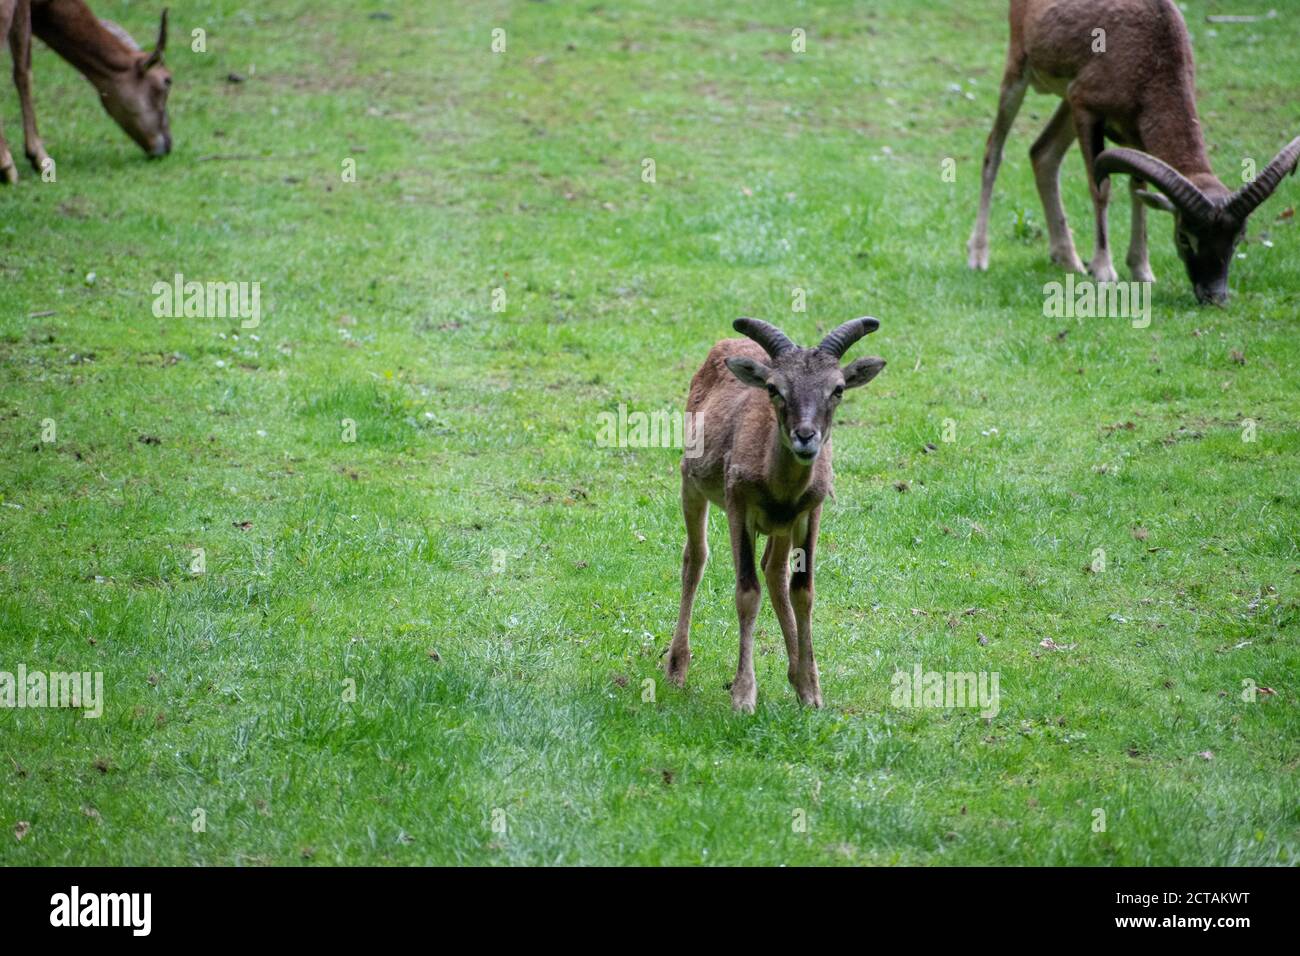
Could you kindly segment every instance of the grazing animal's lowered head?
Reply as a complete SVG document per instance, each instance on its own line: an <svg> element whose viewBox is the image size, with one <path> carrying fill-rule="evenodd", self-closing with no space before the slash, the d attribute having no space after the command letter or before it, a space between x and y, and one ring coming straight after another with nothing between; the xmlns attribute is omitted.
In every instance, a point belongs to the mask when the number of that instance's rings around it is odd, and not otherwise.
<svg viewBox="0 0 1300 956"><path fill-rule="evenodd" d="M1124 148L1107 150L1098 156L1095 166L1097 180L1102 183L1113 173L1127 174L1154 185L1160 192L1137 191L1134 196L1148 207L1173 213L1176 249L1185 266L1198 302L1221 304L1228 298L1228 274L1236 248L1245 235L1248 216L1273 193L1286 175L1294 174L1300 157L1300 137L1296 137L1255 179L1234 193L1212 176L1200 176L1197 184L1164 162L1139 150Z"/></svg>
<svg viewBox="0 0 1300 956"><path fill-rule="evenodd" d="M884 367L885 361L877 356L860 358L841 368L839 360L852 343L880 327L877 319L868 317L852 320L834 330L814 349L799 348L775 326L757 319L743 318L736 320L733 327L762 346L772 360L768 363L741 356L727 358L726 365L743 384L765 390L774 408L781 442L801 464L810 464L816 459L830 433L834 412L846 390L866 384Z"/></svg>
<svg viewBox="0 0 1300 956"><path fill-rule="evenodd" d="M133 49L129 68L113 82L101 88L101 101L105 109L124 131L153 159L168 155L172 148L167 103L172 84L172 74L163 62L168 30L168 11L163 9L158 37L154 50L147 52L139 49L126 31L108 21L102 21L105 27Z"/></svg>
<svg viewBox="0 0 1300 956"><path fill-rule="evenodd" d="M162 11L157 43L152 51L143 51L127 31L115 23L97 18L82 0L32 0L32 32L82 73L97 90L104 109L131 139L152 159L167 155L172 147L167 103L172 84L172 74L163 61L168 31L168 11Z"/></svg>

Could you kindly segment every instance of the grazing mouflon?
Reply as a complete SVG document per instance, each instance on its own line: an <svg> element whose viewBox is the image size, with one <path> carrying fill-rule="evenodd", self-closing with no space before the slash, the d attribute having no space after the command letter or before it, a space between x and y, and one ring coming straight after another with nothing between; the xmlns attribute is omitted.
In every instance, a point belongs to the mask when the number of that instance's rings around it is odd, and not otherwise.
<svg viewBox="0 0 1300 956"><path fill-rule="evenodd" d="M1108 241L1107 214L1110 174L1129 174L1133 223L1127 262L1134 281L1155 281L1148 260L1145 206L1173 213L1176 246L1199 302L1220 304L1227 299L1229 268L1250 216L1300 161L1300 137L1295 138L1250 182L1233 192L1211 170L1196 106L1194 62L1186 25L1173 0L1010 0L1010 43L995 122L984 155L979 213L967 250L971 269L988 269L988 214L1004 144L1028 86L1063 99L1030 151L1036 182L1044 208L1053 261L1069 270L1085 272L1066 221L1059 190L1060 163L1077 137L1082 150L1095 214L1097 246L1088 270L1098 282L1116 282ZM1105 151L1107 137L1122 147ZM1153 185L1160 193L1145 191L1144 182Z"/></svg>

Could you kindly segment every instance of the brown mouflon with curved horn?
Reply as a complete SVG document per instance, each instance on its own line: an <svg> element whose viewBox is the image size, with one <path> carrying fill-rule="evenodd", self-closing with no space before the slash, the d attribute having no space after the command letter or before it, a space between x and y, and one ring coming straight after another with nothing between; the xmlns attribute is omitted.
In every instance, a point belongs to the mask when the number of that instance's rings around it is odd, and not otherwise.
<svg viewBox="0 0 1300 956"><path fill-rule="evenodd" d="M142 51L125 30L113 23L98 19L82 0L32 0L32 32L84 75L99 92L101 104L118 125L152 158L166 156L173 148L166 102L172 86L172 74L163 62L168 32L168 11L162 10L157 41L152 51Z"/></svg>
<svg viewBox="0 0 1300 956"><path fill-rule="evenodd" d="M689 629L694 598L707 558L706 526L710 502L725 510L729 526L740 637L739 665L730 690L734 709L752 713L757 698L753 662L753 628L762 597L755 565L755 540L760 533L768 538L760 563L787 648L789 680L802 703L820 707L822 699L811 636L814 555L822 504L832 485L830 433L833 415L846 390L866 384L886 366L882 357L862 357L841 367L840 358L857 340L879 327L877 319L865 316L842 324L811 349L797 347L779 328L757 319L737 318L733 327L748 338L719 340L691 381L686 410L694 421L696 457L685 456L682 463L682 501L687 537L683 560L681 605L666 667L669 681L684 686L690 661Z"/></svg>
<svg viewBox="0 0 1300 956"><path fill-rule="evenodd" d="M1059 95L1063 101L1029 152L1045 213L1053 262L1083 273L1059 194L1060 163L1077 137L1083 153L1095 214L1097 248L1087 271L1099 282L1117 281L1108 244L1107 210L1110 174L1129 174L1132 205L1132 230L1126 262L1135 281L1155 281L1148 260L1145 209L1149 207L1174 213L1175 243L1199 302L1221 304L1228 297L1228 274L1235 250L1245 233L1247 218L1296 167L1300 155L1300 136L1287 145L1255 179L1234 193L1211 170L1195 102L1195 66L1185 23L1173 0L1010 0L1010 42L997 115L984 156L979 214L968 247L970 268L987 270L989 209L1004 143L1028 87ZM1106 137L1124 147L1105 151Z"/></svg>

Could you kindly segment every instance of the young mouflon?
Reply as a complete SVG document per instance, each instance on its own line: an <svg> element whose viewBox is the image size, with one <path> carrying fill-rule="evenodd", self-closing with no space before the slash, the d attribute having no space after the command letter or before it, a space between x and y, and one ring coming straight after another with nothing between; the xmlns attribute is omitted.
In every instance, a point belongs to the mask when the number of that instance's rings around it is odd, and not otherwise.
<svg viewBox="0 0 1300 956"><path fill-rule="evenodd" d="M753 664L753 628L762 597L755 565L755 537L768 536L761 564L788 653L788 678L802 703L820 708L822 699L811 634L814 555L822 504L832 485L830 434L834 413L846 390L866 384L885 367L885 359L865 356L840 367L841 356L860 338L878 329L878 319L865 317L848 321L828 334L816 348L800 348L772 324L749 318L736 319L733 327L748 339L726 339L716 343L691 381L686 408L698 428L696 454L682 461L682 501L686 530L680 611L666 666L668 680L683 687L690 661L689 630L694 598L707 558L706 526L710 502L726 511L736 580L735 593L740 635L739 665L730 692L736 711L753 712L757 693Z"/></svg>
<svg viewBox="0 0 1300 956"><path fill-rule="evenodd" d="M1132 229L1126 262L1135 281L1154 282L1147 254L1146 207L1173 213L1175 244L1199 303L1221 304L1227 299L1229 269L1251 213L1270 196L1300 159L1300 137L1295 138L1236 192L1213 174L1197 110L1193 53L1183 17L1173 0L1011 0L1009 47L997 114L984 156L979 213L968 247L969 267L987 270L989 210L1003 146L1028 87L1061 96L1062 102L1029 152L1049 234L1052 260L1067 269L1084 273L1065 217L1058 180L1062 161L1075 139L1080 143L1095 213L1096 247L1088 270L1099 283L1117 281L1108 241L1109 176L1128 174L1132 207ZM1108 138L1121 148L1104 149Z"/></svg>

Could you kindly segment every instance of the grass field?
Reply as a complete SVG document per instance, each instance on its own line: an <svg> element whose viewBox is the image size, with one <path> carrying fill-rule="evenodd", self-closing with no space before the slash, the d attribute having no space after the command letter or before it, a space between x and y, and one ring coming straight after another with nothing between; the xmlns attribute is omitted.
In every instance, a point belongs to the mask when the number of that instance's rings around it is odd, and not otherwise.
<svg viewBox="0 0 1300 956"><path fill-rule="evenodd" d="M1300 202L1300 180L1289 180L1255 216L1224 310L1196 306L1163 218L1152 218L1153 321L1045 319L1043 285L1062 276L1050 264L1026 150L1055 103L1031 93L1012 136L995 200L990 272L968 272L964 255L1006 42L1003 0L701 6L693 2L195 2L173 12L172 157L148 163L98 108L92 88L43 46L35 51L37 109L59 181L33 176L0 193L0 670L103 672L103 717L51 709L0 710L0 864L1295 864L1300 856L1300 548L1300 234L1283 211ZM783 642L767 602L758 620L758 713L735 716L724 688L737 663L733 582L722 515L711 515L712 558L697 603L689 688L667 687L659 667L676 617L682 541L676 450L598 446L601 413L681 408L691 373L739 314L769 318L802 343L861 313L880 317L882 329L850 355L880 353L890 367L842 406L835 435L836 499L824 512L814 630L826 708L801 710L786 680ZM1204 15L1237 6L1189 0L1203 116L1217 172L1232 182L1246 156L1262 164L1300 130L1300 17L1209 29ZM153 283L185 279L261 283L261 325L216 318L155 318ZM922 669L1000 674L1000 712L892 706L892 674ZM1082 256L1091 255L1091 219L1078 151L1066 161L1064 194ZM148 38L157 21L153 4L98 0L96 10ZM1120 189L1111 218L1121 274L1129 207ZM0 100L14 152L21 144L16 95ZM207 53L186 48L196 27L207 30Z"/></svg>

